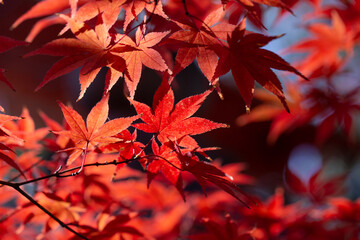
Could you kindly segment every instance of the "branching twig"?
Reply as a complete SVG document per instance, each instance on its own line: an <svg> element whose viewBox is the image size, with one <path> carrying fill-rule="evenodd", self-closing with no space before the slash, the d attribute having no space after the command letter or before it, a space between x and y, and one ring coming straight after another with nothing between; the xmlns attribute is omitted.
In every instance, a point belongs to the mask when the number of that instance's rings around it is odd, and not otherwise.
<svg viewBox="0 0 360 240"><path fill-rule="evenodd" d="M45 159L41 159L37 161L27 168L23 170L23 173L30 171L30 170L44 160ZM21 176L23 176L20 173L8 180L8 182L11 182L15 180ZM5 185L0 185L0 188L4 186Z"/></svg>
<svg viewBox="0 0 360 240"><path fill-rule="evenodd" d="M80 166L75 167L61 171L60 172L61 167L51 174L41 177L21 182L16 182L6 181L0 180L1 185L10 187L14 189L26 198L33 204L57 222L63 227L70 231L82 239L89 239L77 232L68 225L63 222L43 206L39 203L23 190L20 187L24 185L36 182L54 177L59 178L71 177L78 174L78 169L82 169L88 167L95 166L116 165L121 164L128 163L135 160L139 160L145 157L158 159L159 160L163 160L175 168L181 171L182 169L176 166L165 158L161 156L155 155L148 155L143 157L135 156L134 158L122 161L118 161L114 160L115 161L107 162L99 163L99 162L87 164L83 164ZM65 174L69 172L71 174Z"/></svg>
<svg viewBox="0 0 360 240"><path fill-rule="evenodd" d="M79 173L77 172L73 172L76 170L91 166L115 165L116 165L124 163L128 163L132 161L137 159L129 159L131 160L117 161L115 160L111 162L107 162L101 163L98 162L75 167L70 169L62 170L64 171L58 171L62 168L59 168L58 170L51 174L41 177L21 182L15 183L17 182L6 181L0 180L0 184L3 186L7 186L12 188L14 189L26 198L33 204L36 206L50 217L60 224L60 225L73 233L82 239L89 239L77 232L73 229L63 222L43 206L40 204L28 194L20 188L23 184L24 185L31 183L54 177L61 178L73 176ZM70 172L72 172L71 174L63 175Z"/></svg>
<svg viewBox="0 0 360 240"><path fill-rule="evenodd" d="M88 238L77 232L62 221L48 210L42 205L39 203L28 194L19 187L21 186L17 183L13 183L0 180L0 184L8 186L14 189L36 206L50 217L60 224L60 225L76 235L77 236L82 239L88 240Z"/></svg>
<svg viewBox="0 0 360 240"><path fill-rule="evenodd" d="M64 170L62 171L57 171L51 174L41 177L37 178L22 182L16 183L11 183L18 186L19 186L35 182L50 178L55 177L61 178L62 177L66 177L73 176L77 174L78 173L73 171L77 170L81 168L81 166L78 166L73 168ZM137 159L131 159L129 160L119 161L113 160L115 161L109 162L99 163L99 162L88 164L84 164L82 167L84 168L92 166L114 165L122 164L124 163L128 163ZM67 175L63 175L70 172L72 172L71 174Z"/></svg>

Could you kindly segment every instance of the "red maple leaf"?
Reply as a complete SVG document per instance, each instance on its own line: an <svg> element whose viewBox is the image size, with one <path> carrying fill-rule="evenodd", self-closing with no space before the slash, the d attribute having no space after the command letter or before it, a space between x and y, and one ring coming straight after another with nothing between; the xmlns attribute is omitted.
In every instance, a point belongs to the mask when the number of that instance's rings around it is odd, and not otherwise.
<svg viewBox="0 0 360 240"><path fill-rule="evenodd" d="M313 13L317 17L326 15L327 18L331 18L334 13L338 14L341 19L343 22L347 30L351 30L355 32L355 37L358 42L360 35L359 25L360 15L360 2L358 1L347 1L343 0L338 3L336 3L328 4L319 9L320 10ZM320 1L322 0L318 0L316 1Z"/></svg>
<svg viewBox="0 0 360 240"><path fill-rule="evenodd" d="M311 200L315 202L322 203L326 199L331 196L338 195L342 193L344 189L344 182L346 178L346 174L341 174L336 176L330 177L324 177L325 173L324 168L320 168L313 173L307 180L302 179L294 172L288 166L285 168L284 175L285 181L287 185L291 190L300 195L306 196Z"/></svg>
<svg viewBox="0 0 360 240"><path fill-rule="evenodd" d="M126 239L122 236L129 235L133 236L133 239L142 238L144 234L133 226L126 224L139 215L135 212L125 214L119 214L115 216L108 215L110 213L103 212L97 217L98 222L96 227L88 225L80 225L80 227L84 229L83 235L89 238L94 239L109 239L113 238Z"/></svg>
<svg viewBox="0 0 360 240"><path fill-rule="evenodd" d="M165 32L151 32L145 35L146 28L140 26L137 30L135 36L135 43L128 35L120 35L118 43L114 47L112 51L126 61L118 61L113 63L111 67L118 69L126 69L125 76L125 82L129 91L131 99L133 98L139 81L141 76L143 65L152 69L163 72L169 69L159 52L152 48L160 42L165 36L169 34L169 31Z"/></svg>
<svg viewBox="0 0 360 240"><path fill-rule="evenodd" d="M138 20L137 16L144 10L151 14L155 14L162 17L168 20L168 16L164 13L162 5L162 1L158 0L153 1L141 0L127 0L126 2L122 7L125 11L126 12L124 24L124 31L125 31L132 20Z"/></svg>
<svg viewBox="0 0 360 240"><path fill-rule="evenodd" d="M21 173L21 175L25 177L26 178L24 173L22 170L14 160L13 156L14 154L13 150L12 150L5 145L1 143L0 144L0 160L4 161L5 162L9 165L14 168Z"/></svg>
<svg viewBox="0 0 360 240"><path fill-rule="evenodd" d="M226 10L232 10L230 17L231 22L237 23L241 15L248 15L249 20L257 26L257 27L267 29L263 24L263 12L261 6L262 4L268 6L281 8L282 11L287 11L292 13L289 5L285 1L281 0L221 0L222 4L228 9Z"/></svg>
<svg viewBox="0 0 360 240"><path fill-rule="evenodd" d="M360 200L359 198L353 201L343 197L334 197L328 200L330 207L330 208L326 210L325 209L324 218L326 219L330 219L346 221L351 223L354 222L358 222L360 219Z"/></svg>
<svg viewBox="0 0 360 240"><path fill-rule="evenodd" d="M148 187L149 187L153 179L161 172L165 178L170 181L170 183L174 185L179 192L185 201L185 195L183 189L183 181L181 173L181 163L179 159L175 153L172 148L167 145L163 145L159 148L158 144L153 139L152 144L152 151L155 156L148 156L147 159L146 169L147 173Z"/></svg>
<svg viewBox="0 0 360 240"><path fill-rule="evenodd" d="M234 181L234 179L215 166L209 163L200 161L194 153L198 150L181 149L179 144L177 142L169 141L165 144L164 144L159 148L154 139L152 142L152 148L154 155L148 155L148 161L146 169L148 173L148 186L157 174L162 173L177 189L185 200L185 195L183 191L183 181L182 172L186 171L192 174L197 180L201 186L204 192L208 183L211 183L217 186L238 200L246 206L249 207L256 204L255 202L242 191Z"/></svg>
<svg viewBox="0 0 360 240"><path fill-rule="evenodd" d="M56 135L56 140L53 140L49 138L45 139L46 144L49 149L54 152L58 151L59 150L65 149L70 143L71 142L69 137L61 135ZM39 112L39 114L42 119L50 130L52 132L57 132L65 130L70 130L70 128L68 124L64 123L65 126L63 126L54 120L48 117L45 113L41 112Z"/></svg>
<svg viewBox="0 0 360 240"><path fill-rule="evenodd" d="M50 70L46 74L43 80L37 88L36 90L38 90L50 81L70 72L82 66L80 73L79 79L81 86L80 94L78 100L82 98L87 88L93 81L101 69L103 67L108 66L110 69L107 76L104 94L108 92L121 76L124 69L114 69L111 65L114 61L121 62L124 60L117 56L112 54L111 49L115 36L109 34L109 27L103 21L102 15L100 13L94 30L84 23L70 18L64 15L59 15L67 21L69 27L76 37L76 38L57 39L46 44L42 47L26 55L27 56L42 54L57 56L65 56L54 64Z"/></svg>
<svg viewBox="0 0 360 240"><path fill-rule="evenodd" d="M16 169L20 172L22 172L19 166L15 163L13 158L15 154L8 144L12 139L13 137L11 136L12 134L10 130L9 131L6 127L2 126L7 122L15 120L20 120L21 118L4 114L0 113L0 159L8 163L8 164ZM21 139L16 138L16 139L21 141Z"/></svg>
<svg viewBox="0 0 360 240"><path fill-rule="evenodd" d="M231 70L234 79L239 91L245 102L247 111L249 111L251 102L253 97L254 87L255 80L268 90L277 96L288 111L288 107L283 93L281 84L278 78L272 69L275 69L292 72L306 79L307 78L279 56L272 52L261 48L273 40L282 36L267 36L256 33L246 33L240 24L228 38L229 47L227 48L223 47L218 49L218 53L220 59L215 71L213 78L214 79L226 73Z"/></svg>
<svg viewBox="0 0 360 240"><path fill-rule="evenodd" d="M24 107L22 111L21 118L17 122L13 121L5 121L0 128L4 131L8 133L8 137L4 139L0 138L3 142L9 146L13 146L28 150L38 150L40 147L39 141L43 139L48 133L48 128L36 128L35 123L30 114L27 108ZM5 117L9 119L16 119L15 117L3 115Z"/></svg>
<svg viewBox="0 0 360 240"><path fill-rule="evenodd" d="M171 35L167 41L167 43L181 43L180 47L177 52L174 69L173 70L173 77L190 64L197 58L198 65L201 70L210 83L214 83L212 79L218 60L216 53L212 48L213 45L219 45L224 44L222 40L226 40L227 35L231 33L236 26L225 22L219 22L223 17L225 13L222 7L220 7L212 11L204 20L200 26L197 25L198 21L187 21L184 23L176 22L181 28L181 30L177 31Z"/></svg>
<svg viewBox="0 0 360 240"><path fill-rule="evenodd" d="M337 12L332 12L331 18L332 26L322 23L313 23L308 26L307 29L313 36L310 38L305 39L287 49L287 52L307 52L306 57L297 64L299 70L309 77L318 77L318 73L315 71L320 71L323 73L319 76L330 76L340 69L339 68L345 64L347 59L353 55L353 49L355 42L355 32L352 30L346 29L346 26L340 17Z"/></svg>
<svg viewBox="0 0 360 240"><path fill-rule="evenodd" d="M207 217L202 217L200 223L206 227L206 231L196 234L189 235L189 239L194 240L202 240L206 239L211 240L232 240L236 239L237 240L258 240L257 235L263 236L261 230L255 228L250 230L245 230L243 226L232 218L230 214L226 214L224 219L217 218L217 222L215 219Z"/></svg>
<svg viewBox="0 0 360 240"><path fill-rule="evenodd" d="M119 153L118 160L125 163L119 164L116 167L116 169L114 175L116 175L116 172L126 166L126 161L123 160L131 160L136 158L141 160L139 161L142 162L141 159L146 154L143 150L145 146L145 145L140 142L136 141L137 136L137 132L136 130L132 133L131 134L129 130L126 129L114 136L117 140L116 142L99 146L96 150L102 153L110 153L114 152Z"/></svg>
<svg viewBox="0 0 360 240"><path fill-rule="evenodd" d="M182 146L193 149L198 147L195 140L189 136L200 134L219 128L228 127L228 125L214 122L200 117L191 117L200 107L203 102L211 92L210 90L198 95L191 96L180 101L174 107L174 94L168 83L166 76L165 76L160 86L154 96L152 110L149 106L131 99L130 100L138 114L141 114L141 118L144 123L140 123L134 124L134 127L148 133L155 133L160 142L164 143L170 140L175 141L178 139L184 138L182 141Z"/></svg>
<svg viewBox="0 0 360 240"><path fill-rule="evenodd" d="M105 123L108 117L108 100L109 96L105 95L102 99L89 113L86 120L86 126L83 119L76 111L71 108L66 106L60 102L58 102L66 121L72 130L55 132L54 133L67 136L73 140L75 144L75 147L68 160L68 164L70 164L83 153L84 155L82 165L84 164L86 153L100 144L105 144L117 142L118 138L112 137L114 136L130 126L133 121L139 118L139 116L135 116L131 117L114 119Z"/></svg>
<svg viewBox="0 0 360 240"><path fill-rule="evenodd" d="M76 223L80 220L80 214L85 211L85 207L76 206L72 205L69 198L65 199L65 197L60 196L55 193L45 192L37 192L34 197L36 201L47 209L51 209L52 213L63 221L65 222ZM33 205L28 203L22 205L22 215L27 212L29 214L26 216L27 220L24 224L27 222L39 223L43 223L44 227L44 232L47 232L59 226L55 220Z"/></svg>
<svg viewBox="0 0 360 240"><path fill-rule="evenodd" d="M179 149L176 153L181 161L182 166L182 170L189 172L194 175L197 180L201 186L204 192L208 183L209 182L217 186L235 198L249 208L252 206L256 205L256 202L246 195L234 182L233 177L225 173L221 170L215 166L209 163L203 161L199 161L195 155L191 154L183 154Z"/></svg>
<svg viewBox="0 0 360 240"><path fill-rule="evenodd" d="M19 25L26 20L34 18L41 17L53 14L58 13L69 7L69 0L46 0L39 2L36 4L28 11L22 15L12 24L11 28L13 29L15 28Z"/></svg>
<svg viewBox="0 0 360 240"><path fill-rule="evenodd" d="M106 0L43 0L34 5L31 9L18 18L10 28L14 29L24 21L30 19L44 17L36 22L29 33L26 38L26 42L32 42L37 35L44 29L55 24L66 24L66 20L59 16L59 12L68 15L71 10L71 16L74 20L83 22L91 19L95 17L100 13L102 13L104 22L110 28L117 20L121 10L121 6L127 0L114 0L112 1ZM66 27L60 32L62 33L69 29Z"/></svg>
<svg viewBox="0 0 360 240"><path fill-rule="evenodd" d="M354 129L357 127L354 121L360 110L360 106L357 100L360 93L360 85L352 86L350 90L343 89L333 81L325 81L327 88L323 89L316 86L311 86L299 84L287 84L287 93L290 99L289 103L292 113L288 114L276 101L275 97L271 96L263 91L259 91L254 95L264 103L258 106L248 115L243 115L238 117L237 122L240 126L253 122L272 121L267 140L271 144L275 143L281 134L292 131L297 128L310 124L314 124L317 126L315 139L316 143L322 144L334 134L338 128L342 129L350 142L354 141ZM341 79L344 85L346 79Z"/></svg>

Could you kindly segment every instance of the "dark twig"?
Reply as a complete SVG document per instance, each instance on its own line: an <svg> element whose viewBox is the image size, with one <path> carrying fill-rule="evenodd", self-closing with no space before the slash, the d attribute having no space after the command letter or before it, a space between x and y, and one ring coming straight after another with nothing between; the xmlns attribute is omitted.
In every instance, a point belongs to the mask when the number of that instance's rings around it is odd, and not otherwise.
<svg viewBox="0 0 360 240"><path fill-rule="evenodd" d="M27 168L23 170L23 173L25 173L29 171L34 167L38 165L38 164L44 160L45 159L41 159L37 161ZM15 180L21 176L23 176L20 173L8 180L8 182L11 182ZM0 185L0 188L4 186L5 185Z"/></svg>
<svg viewBox="0 0 360 240"><path fill-rule="evenodd" d="M60 225L76 235L77 236L82 239L88 240L88 238L84 236L77 232L62 221L48 210L43 206L40 204L28 194L20 188L20 185L16 183L13 183L0 180L0 184L8 186L14 189L26 198L33 204L36 206L50 217L60 224Z"/></svg>
<svg viewBox="0 0 360 240"><path fill-rule="evenodd" d="M55 177L59 178L72 176L77 175L77 174L78 173L73 171L80 169L82 167L84 168L92 166L114 165L122 164L124 163L128 163L137 159L131 159L129 160L119 161L113 160L115 161L109 162L99 163L99 162L88 164L84 164L83 166L79 166L61 171L57 171L51 174L41 177L37 178L22 182L16 183L11 183L13 184L19 186L35 182L50 178ZM63 175L70 172L72 172L72 173L68 175Z"/></svg>

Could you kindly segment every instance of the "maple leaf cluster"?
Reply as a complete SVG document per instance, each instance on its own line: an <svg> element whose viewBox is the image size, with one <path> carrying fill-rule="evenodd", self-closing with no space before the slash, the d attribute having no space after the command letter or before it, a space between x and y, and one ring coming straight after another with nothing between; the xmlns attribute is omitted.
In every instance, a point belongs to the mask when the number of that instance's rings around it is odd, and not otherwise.
<svg viewBox="0 0 360 240"><path fill-rule="evenodd" d="M100 100L92 106L86 118L82 116L78 103L74 107L57 100L58 111L64 117L61 123L40 110L39 114L43 127L33 118L28 108L24 106L20 116L8 115L0 105L0 236L6 239L227 239L355 239L359 236L360 204L358 191L348 198L344 184L355 180L356 171L346 171L341 161L326 152L336 137L349 149L357 149L356 121L360 107L360 86L358 82L356 62L360 40L360 1L340 1L336 4L319 0L298 1L290 0L182 0L155 1L139 0L41 0L17 17L10 27L14 32L31 21L32 26L24 42L0 35L0 55L14 48L30 49L22 57L30 59L39 54L58 57L35 89L36 92L46 91L52 81L79 69L79 73L72 74L81 87L76 102L83 102L96 78L104 77ZM239 155L234 162L223 165L219 159L214 159L212 152L220 148L206 146L199 135L210 136L207 132L234 132L260 122L268 122L266 144L273 147L293 133L311 126L311 134L307 141L311 147L299 152L294 148L288 152L289 160L282 163L276 186L267 187L260 179L243 172L257 159L245 159L248 164L239 162ZM284 49L284 53L295 56L292 64L272 50L271 44L283 39L284 34L266 34L269 27L267 13L274 14L277 25L289 18L297 18L308 35ZM214 99L226 101L233 86L239 95L230 105L233 112L237 108L246 113L224 123L210 120L208 116L213 112L210 103ZM182 75L192 67L207 80L194 94L179 98ZM123 100L132 108L132 114L112 113L112 100L118 94L115 85L122 85ZM53 25L62 25L58 36L35 48L38 40ZM140 94L142 83L148 81L155 89L151 105ZM12 90L16 89L4 69L0 68L0 80ZM162 80L147 79L146 68L158 74ZM224 143L236 144L240 138L225 138ZM250 142L259 135L255 131L246 141ZM256 143L256 151L261 152L261 143ZM311 10L305 14L301 8L305 6ZM0 1L5 9L9 3ZM335 168L334 175L327 168Z"/></svg>

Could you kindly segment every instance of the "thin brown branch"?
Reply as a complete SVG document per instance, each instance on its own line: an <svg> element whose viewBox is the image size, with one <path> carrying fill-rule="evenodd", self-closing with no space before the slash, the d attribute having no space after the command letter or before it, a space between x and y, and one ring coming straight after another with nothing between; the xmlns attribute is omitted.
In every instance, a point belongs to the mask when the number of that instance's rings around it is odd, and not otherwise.
<svg viewBox="0 0 360 240"><path fill-rule="evenodd" d="M37 161L27 168L23 170L23 173L25 173L29 171L34 167L38 165L38 164L44 160L45 159L41 159ZM23 176L20 173L18 174L10 179L9 178L8 182L12 182L21 176ZM5 185L0 185L0 188L4 186Z"/></svg>
<svg viewBox="0 0 360 240"><path fill-rule="evenodd" d="M47 175L42 177L37 178L22 182L16 183L11 183L18 186L19 186L35 182L50 178L54 177L58 177L58 178L74 176L78 174L78 172L74 172L79 169L88 167L93 166L115 165L126 163L128 163L137 159L131 159L129 160L119 161L113 160L115 161L107 162L99 163L99 162L88 164L84 164L83 166L79 166L61 171L57 171L52 174ZM71 174L67 175L63 175L70 172L72 172ZM1 185L1 180L0 183Z"/></svg>
<svg viewBox="0 0 360 240"><path fill-rule="evenodd" d="M88 238L84 236L77 232L62 221L49 211L35 200L18 186L14 187L14 189L29 200L29 201L40 209L50 217L60 224L60 225L76 235L77 236L82 239L88 240Z"/></svg>
<svg viewBox="0 0 360 240"><path fill-rule="evenodd" d="M19 187L21 186L16 183L13 183L0 180L0 184L8 186L14 189L36 206L50 217L60 224L60 226L61 226L73 233L77 236L82 239L88 240L88 238L82 235L70 227L65 223L62 221L48 210L34 199L28 194L23 190Z"/></svg>

